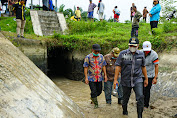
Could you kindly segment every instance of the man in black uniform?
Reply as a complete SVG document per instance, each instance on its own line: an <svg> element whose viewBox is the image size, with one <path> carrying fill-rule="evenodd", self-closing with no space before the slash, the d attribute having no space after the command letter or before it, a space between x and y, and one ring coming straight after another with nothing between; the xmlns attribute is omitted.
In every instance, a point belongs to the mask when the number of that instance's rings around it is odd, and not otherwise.
<svg viewBox="0 0 177 118"><path fill-rule="evenodd" d="M24 11L25 13L25 3L26 5L25 0L21 0L21 1L16 3L13 5L13 9L16 13L16 14L17 30L16 28L17 32L17 37L20 37L20 35L23 39L24 37L24 29L26 21Z"/></svg>

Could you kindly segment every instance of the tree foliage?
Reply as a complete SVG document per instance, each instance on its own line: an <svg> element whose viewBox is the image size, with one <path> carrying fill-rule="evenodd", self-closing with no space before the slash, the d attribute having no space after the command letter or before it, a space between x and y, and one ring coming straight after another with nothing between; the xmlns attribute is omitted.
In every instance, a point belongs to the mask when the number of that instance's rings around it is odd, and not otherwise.
<svg viewBox="0 0 177 118"><path fill-rule="evenodd" d="M162 3L162 13L163 17L166 17L167 16L175 10L177 10L175 5L173 4L177 3L177 0L163 0L159 1Z"/></svg>

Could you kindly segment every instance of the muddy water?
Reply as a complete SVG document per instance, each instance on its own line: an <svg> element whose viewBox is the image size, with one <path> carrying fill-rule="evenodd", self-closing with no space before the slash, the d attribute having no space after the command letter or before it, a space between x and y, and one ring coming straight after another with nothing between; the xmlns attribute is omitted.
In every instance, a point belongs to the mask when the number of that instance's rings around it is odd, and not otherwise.
<svg viewBox="0 0 177 118"><path fill-rule="evenodd" d="M63 77L59 77L61 78L52 78L52 79L56 85L68 95L80 108L84 110L85 113L87 118L135 118L137 117L136 110L136 103L134 98L134 94L131 95L131 98L129 102L129 108L128 106L129 115L127 116L123 116L122 114L122 110L121 105L118 105L118 100L116 97L112 97L112 103L111 105L107 105L105 101L104 91L98 98L99 106L99 108L97 109L93 109L94 106L91 104L89 103L91 102L90 97L90 91L89 86L80 81L75 81L67 79ZM150 118L153 116L149 116L148 114L143 114L144 118Z"/></svg>

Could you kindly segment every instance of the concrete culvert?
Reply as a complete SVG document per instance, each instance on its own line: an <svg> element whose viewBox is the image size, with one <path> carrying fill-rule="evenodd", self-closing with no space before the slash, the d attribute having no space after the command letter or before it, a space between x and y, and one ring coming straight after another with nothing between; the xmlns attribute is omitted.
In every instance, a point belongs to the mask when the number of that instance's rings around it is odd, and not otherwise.
<svg viewBox="0 0 177 118"><path fill-rule="evenodd" d="M0 117L3 118L81 118L85 117L82 111L70 98L66 96L64 92L62 91L34 64L17 48L0 33Z"/></svg>

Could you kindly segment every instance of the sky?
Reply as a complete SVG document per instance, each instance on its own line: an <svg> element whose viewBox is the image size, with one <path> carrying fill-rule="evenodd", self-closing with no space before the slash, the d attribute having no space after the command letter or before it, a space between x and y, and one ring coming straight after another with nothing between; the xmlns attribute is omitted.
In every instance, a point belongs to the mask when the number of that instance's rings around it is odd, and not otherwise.
<svg viewBox="0 0 177 118"><path fill-rule="evenodd" d="M120 14L120 19L119 17L120 22L124 22L126 20L130 20L130 8L133 2L134 4L135 2L135 6L138 8L136 9L142 13L144 7L146 6L148 10L149 11L150 11L153 5L152 4L153 0L102 0L102 1L105 5L105 9L104 14L106 17L104 18L109 19L111 17L113 17L113 13L112 10L113 10L115 6L117 6L121 13ZM89 0L56 0L58 1L57 4L58 7L63 4L65 5L65 8L63 9L67 9L69 8L74 9L74 6L78 6L82 8L84 12L88 10ZM42 0L33 0L33 4L37 5L38 4L42 5ZM98 8L96 7L94 11L94 17L97 18L98 18L98 14L96 13ZM97 5L98 5L98 1L100 0L91 0ZM27 5L28 7L31 2L31 0L27 0ZM53 0L54 6L55 4L55 0ZM148 23L149 21L149 17L147 17Z"/></svg>
<svg viewBox="0 0 177 118"><path fill-rule="evenodd" d="M130 8L133 2L137 7L138 11L140 11L142 13L144 7L146 6L149 11L152 7L152 1L154 0L102 0L102 1L105 5L105 10L104 14L106 15L106 19L110 19L108 18L113 17L113 13L112 11L116 5L117 7L118 5L118 9L119 9L121 13L120 14L120 22L124 22L126 20L130 20ZM74 9L74 6L78 6L82 8L84 12L88 10L89 0L58 0L57 6L58 5L59 7L62 3L63 4L65 5L65 9L69 8ZM96 14L98 8L96 7L94 11L94 17L97 18L98 18L98 14ZM99 0L91 0L97 5L98 5ZM39 4L39 1L39 0L34 0L33 4ZM31 3L31 0L28 0L27 4ZM41 1L40 3L42 6L42 0L40 0ZM55 0L53 0L54 4L55 6ZM147 19L149 19L148 17Z"/></svg>

